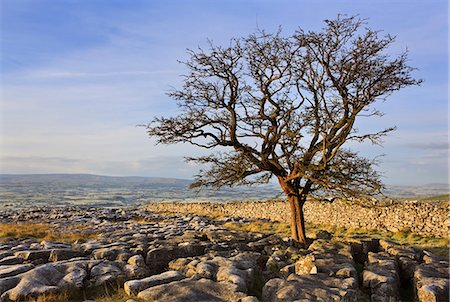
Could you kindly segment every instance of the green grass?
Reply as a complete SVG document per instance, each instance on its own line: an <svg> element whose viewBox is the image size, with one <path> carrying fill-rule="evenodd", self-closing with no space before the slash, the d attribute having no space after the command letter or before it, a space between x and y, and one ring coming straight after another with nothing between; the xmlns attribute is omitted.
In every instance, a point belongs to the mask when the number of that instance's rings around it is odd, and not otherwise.
<svg viewBox="0 0 450 302"><path fill-rule="evenodd" d="M418 200L425 201L450 201L450 194L445 194L443 195L439 195L427 197L423 197Z"/></svg>
<svg viewBox="0 0 450 302"><path fill-rule="evenodd" d="M397 197L393 197L393 200L396 201L409 201L414 200L422 202L449 202L450 200L450 194L444 194L440 195L422 196L421 196Z"/></svg>
<svg viewBox="0 0 450 302"><path fill-rule="evenodd" d="M257 232L267 234L290 234L290 230L289 225L285 223L265 221L266 220L257 220L247 223L242 223L228 222L222 225L225 227L233 230L251 232Z"/></svg>

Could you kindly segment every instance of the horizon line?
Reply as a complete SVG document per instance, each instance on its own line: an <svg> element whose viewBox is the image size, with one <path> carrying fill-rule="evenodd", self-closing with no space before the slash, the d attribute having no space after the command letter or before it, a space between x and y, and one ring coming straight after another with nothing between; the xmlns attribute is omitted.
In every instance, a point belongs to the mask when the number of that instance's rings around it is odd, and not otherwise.
<svg viewBox="0 0 450 302"><path fill-rule="evenodd" d="M53 173L49 173L45 172L41 173L6 173L0 172L0 176L34 176L57 175L69 175L76 176L74 175L95 176L105 177L128 178L153 178L168 179L183 180L192 181L195 179L171 177L151 176L127 175L126 176L122 175L106 175L102 174L84 173L57 172ZM450 188L449 184L444 182L440 183L441 182L435 182L431 183L424 183L418 186L440 185L446 185ZM417 186L413 184L390 184L386 183L386 186L397 186L404 187Z"/></svg>

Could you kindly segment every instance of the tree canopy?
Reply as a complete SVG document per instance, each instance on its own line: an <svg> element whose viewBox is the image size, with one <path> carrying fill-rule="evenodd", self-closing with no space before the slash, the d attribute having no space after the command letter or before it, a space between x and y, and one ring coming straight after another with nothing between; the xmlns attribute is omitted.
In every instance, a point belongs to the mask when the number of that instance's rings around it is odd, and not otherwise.
<svg viewBox="0 0 450 302"><path fill-rule="evenodd" d="M383 136L395 128L389 127L374 133L359 133L354 123L361 118L383 115L372 104L385 99L395 91L407 86L420 84L421 80L412 78L413 68L407 65L407 50L397 56L389 55L388 50L396 38L367 28L366 21L356 17L339 16L334 20L325 20L325 27L319 31L306 31L300 28L293 35L285 36L281 30L274 33L259 31L246 37L233 39L228 46L215 45L210 41L208 49L189 50L189 59L183 63L188 71L184 77L183 86L170 92L169 96L178 102L179 112L177 116L156 118L147 126L148 134L157 138L159 144L187 143L216 151L207 156L189 157L189 161L206 164L206 168L199 173L193 186L221 186L244 185L265 182L275 175L288 198L293 195L301 207L307 195L320 195L324 192L335 194L353 195L370 194L379 191L382 186L378 172L374 168L374 160L365 158L348 148L348 142L365 142L380 143Z"/></svg>

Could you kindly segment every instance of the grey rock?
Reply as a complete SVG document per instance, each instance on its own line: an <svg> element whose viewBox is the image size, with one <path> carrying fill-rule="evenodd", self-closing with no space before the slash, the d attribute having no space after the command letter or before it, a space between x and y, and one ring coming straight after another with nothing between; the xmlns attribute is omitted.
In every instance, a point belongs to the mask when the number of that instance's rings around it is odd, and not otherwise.
<svg viewBox="0 0 450 302"><path fill-rule="evenodd" d="M20 264L26 261L25 260L25 259L21 257L18 257L13 255L11 256L7 256L1 259L0 261L0 265L9 265Z"/></svg>
<svg viewBox="0 0 450 302"><path fill-rule="evenodd" d="M397 264L394 258L388 254L383 252L378 253L369 253L368 261L362 275L363 282L363 286L370 289L372 295L371 298L376 301L387 301L391 300L396 301L400 297L399 291L400 283Z"/></svg>
<svg viewBox="0 0 450 302"><path fill-rule="evenodd" d="M17 285L2 294L1 299L6 300L8 299L14 301L27 300L35 298L43 294L49 294L56 293L61 289L56 284L65 276L51 264L46 264L29 271L24 274Z"/></svg>
<svg viewBox="0 0 450 302"><path fill-rule="evenodd" d="M88 261L76 261L72 263L68 263L65 267L65 276L56 284L61 288L71 288L71 289L75 288L80 289L84 287L86 280L87 282L88 276L89 266L90 266Z"/></svg>
<svg viewBox="0 0 450 302"><path fill-rule="evenodd" d="M66 249L52 249L49 256L48 260L52 262L60 261L85 256L84 252L76 250Z"/></svg>
<svg viewBox="0 0 450 302"><path fill-rule="evenodd" d="M71 245L67 243L65 243L49 241L44 240L39 244L41 245L43 249L71 249Z"/></svg>
<svg viewBox="0 0 450 302"><path fill-rule="evenodd" d="M145 263L144 259L142 255L134 255L128 259L127 263L123 268L123 270L127 278L130 279L142 278L146 277L150 275L150 270Z"/></svg>
<svg viewBox="0 0 450 302"><path fill-rule="evenodd" d="M24 251L20 251L15 253L15 256L24 259L25 261L29 261L40 260L47 261L49 258L51 251L52 250L28 250Z"/></svg>
<svg viewBox="0 0 450 302"><path fill-rule="evenodd" d="M213 279L217 272L217 266L216 268L213 264L206 262L201 262L197 264L195 268L195 276L198 278L202 278Z"/></svg>
<svg viewBox="0 0 450 302"><path fill-rule="evenodd" d="M205 250L205 245L199 244L188 244L190 245L176 246L170 246L160 247L152 249L147 253L146 262L152 273L159 273L163 271L167 266L169 262L177 258L180 258L198 256L204 254Z"/></svg>
<svg viewBox="0 0 450 302"><path fill-rule="evenodd" d="M124 283L124 288L125 292L129 295L136 295L140 292L148 288L159 285L181 280L186 277L178 271L168 271L163 273L139 280L131 280Z"/></svg>
<svg viewBox="0 0 450 302"><path fill-rule="evenodd" d="M178 258L169 262L168 264L168 268L171 270L186 271L187 269L188 264L191 263L194 259L191 257L187 258ZM194 266L199 263L199 260L195 260L197 261Z"/></svg>
<svg viewBox="0 0 450 302"><path fill-rule="evenodd" d="M449 263L445 261L435 262L424 263L417 266L414 275L414 286L417 297L419 301L427 302L436 301L448 301L449 293L449 281L448 277L449 267Z"/></svg>
<svg viewBox="0 0 450 302"><path fill-rule="evenodd" d="M150 301L168 302L185 301L208 302L237 302L241 299L246 297L245 294L237 291L237 286L231 283L225 282L215 282L208 279L202 279L198 280L192 279L184 279L186 280L177 281L166 284L148 288L138 294L138 298Z"/></svg>
<svg viewBox="0 0 450 302"><path fill-rule="evenodd" d="M379 252L379 239L371 238L361 238L357 239L353 239L357 241L350 243L351 252L355 261L358 263L363 263L367 261L368 253L371 252Z"/></svg>
<svg viewBox="0 0 450 302"><path fill-rule="evenodd" d="M102 261L97 264L91 268L90 273L90 284L93 286L98 286L112 282L125 277L125 275L117 263L109 261Z"/></svg>
<svg viewBox="0 0 450 302"><path fill-rule="evenodd" d="M427 264L434 263L439 263L444 260L443 258L430 252L425 250L424 252L423 250L423 262Z"/></svg>
<svg viewBox="0 0 450 302"><path fill-rule="evenodd" d="M124 247L120 246L113 246L111 247L106 247L94 250L92 253L93 258L98 260L103 259L109 260L112 261L117 260L126 261L131 255L126 251ZM126 255L125 257L123 256Z"/></svg>
<svg viewBox="0 0 450 302"><path fill-rule="evenodd" d="M425 285L419 288L417 291L418 300L422 302L432 302L449 301L448 299L449 286L448 281L442 280L438 280L440 281L435 281L433 284Z"/></svg>
<svg viewBox="0 0 450 302"><path fill-rule="evenodd" d="M3 301L2 294L11 289L15 287L20 281L20 277L15 276L11 276L9 277L1 278L0 281L0 301L4 302Z"/></svg>
<svg viewBox="0 0 450 302"><path fill-rule="evenodd" d="M295 264L296 263L287 265L280 269L280 272L284 274L284 276L287 276L293 273L295 273Z"/></svg>
<svg viewBox="0 0 450 302"><path fill-rule="evenodd" d="M305 256L296 261L295 266L295 273L299 275L303 275L308 274L317 273L317 268L315 264L315 258L313 254L309 254Z"/></svg>
<svg viewBox="0 0 450 302"><path fill-rule="evenodd" d="M162 272L168 264L171 261L177 258L184 257L180 253L178 248L173 246L168 246L166 247L161 247L152 249L148 251L146 259L147 264L153 274Z"/></svg>
<svg viewBox="0 0 450 302"><path fill-rule="evenodd" d="M357 301L356 299L361 295L358 291L350 286L346 288L339 288L342 284L341 279L329 277L325 274L311 275L305 275L299 276L294 274L289 276L288 280L277 278L270 279L263 287L262 298L262 302L279 302L302 301ZM329 279L334 279L334 283L333 285ZM358 283L354 279L353 284Z"/></svg>
<svg viewBox="0 0 450 302"><path fill-rule="evenodd" d="M3 278L17 275L25 272L30 270L34 268L34 265L32 264L16 264L18 265L14 265L0 266L0 278Z"/></svg>
<svg viewBox="0 0 450 302"><path fill-rule="evenodd" d="M131 256L127 261L128 264L138 266L145 266L145 260L143 256L141 255L133 255L135 256Z"/></svg>
<svg viewBox="0 0 450 302"><path fill-rule="evenodd" d="M237 290L241 292L247 292L247 284L249 279L251 279L247 272L236 268L232 266L228 267L224 266L223 267L219 267L216 277L218 282L219 281L223 281L235 284L237 286Z"/></svg>

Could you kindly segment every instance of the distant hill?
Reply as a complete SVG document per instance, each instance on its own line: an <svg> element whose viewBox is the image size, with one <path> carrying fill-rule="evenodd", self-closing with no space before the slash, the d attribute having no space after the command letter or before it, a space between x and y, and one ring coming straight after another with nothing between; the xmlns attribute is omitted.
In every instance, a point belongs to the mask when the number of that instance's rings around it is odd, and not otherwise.
<svg viewBox="0 0 450 302"><path fill-rule="evenodd" d="M67 198L67 195L86 194L90 190L102 191L106 194L112 190L118 190L129 192L138 193L147 198L171 198L176 199L199 198L227 200L259 199L272 198L283 195L277 183L272 183L255 187L224 188L220 190L212 189L203 190L200 194L188 189L192 181L187 179L129 176L123 177L86 174L0 174L0 194L0 202L6 196L18 196L19 191L23 196L38 192L51 194L55 198ZM447 184L435 183L418 186L388 186L384 193L389 197L402 199L415 198L419 199L425 197L449 194L449 188ZM59 197L55 192L60 192Z"/></svg>
<svg viewBox="0 0 450 302"><path fill-rule="evenodd" d="M449 185L444 183L432 183L430 184L421 185L415 186L387 186L386 191L385 189L385 194L392 197L403 198L412 198L416 197L419 198L440 195L445 195L450 193Z"/></svg>
<svg viewBox="0 0 450 302"><path fill-rule="evenodd" d="M0 184L11 185L18 185L22 184L33 185L37 185L41 184L68 187L95 187L99 186L112 188L117 187L151 187L160 186L181 187L187 187L193 181L191 180L171 178L149 177L142 177L134 176L128 177L107 176L87 174L7 174L0 174Z"/></svg>
<svg viewBox="0 0 450 302"><path fill-rule="evenodd" d="M27 185L30 186L37 186L41 185L55 187L60 189L81 188L117 188L140 189L159 189L168 188L184 190L191 184L193 180L186 179L155 177L127 176L108 176L88 174L0 174L0 187L10 187ZM442 183L434 183L416 186L387 186L384 193L388 196L402 198L415 197L420 198L428 196L444 195L450 193L448 184ZM277 188L277 184L261 185L260 187L268 188ZM245 187L232 190L245 191ZM224 193L230 189L223 189Z"/></svg>
<svg viewBox="0 0 450 302"><path fill-rule="evenodd" d="M34 174L24 175L0 174L0 207L14 207L43 206L47 205L56 206L81 205L90 206L124 206L145 204L152 202L182 201L189 202L198 201L219 202L274 199L281 193L278 185L272 184L254 187L226 188L220 190L214 189L207 189L200 191L188 189L193 180L170 178L148 177L125 177L105 176L86 174Z"/></svg>

